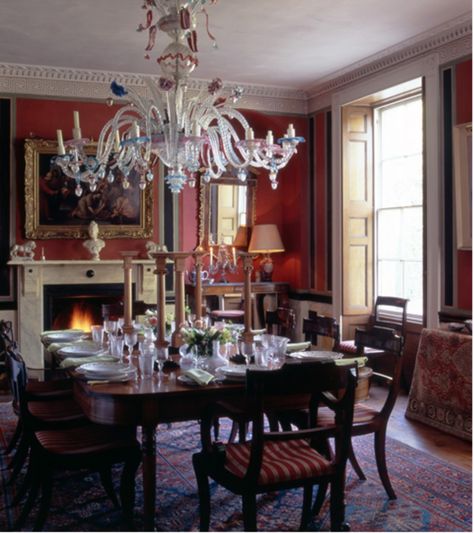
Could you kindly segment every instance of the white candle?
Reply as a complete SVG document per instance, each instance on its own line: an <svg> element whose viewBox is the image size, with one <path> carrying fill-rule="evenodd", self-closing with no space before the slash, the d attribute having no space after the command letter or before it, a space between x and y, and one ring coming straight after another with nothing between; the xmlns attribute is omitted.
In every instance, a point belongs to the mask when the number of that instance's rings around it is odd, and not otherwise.
<svg viewBox="0 0 474 533"><path fill-rule="evenodd" d="M82 135L80 127L79 119L79 115L78 111L74 111L73 113L74 127L72 131L73 137L73 139L77 140L82 138Z"/></svg>
<svg viewBox="0 0 474 533"><path fill-rule="evenodd" d="M246 141L247 140L254 140L254 132L252 128L247 128L245 134Z"/></svg>
<svg viewBox="0 0 474 533"><path fill-rule="evenodd" d="M80 129L79 114L79 112L78 111L74 111L73 114L74 128Z"/></svg>
<svg viewBox="0 0 474 533"><path fill-rule="evenodd" d="M121 140L120 138L120 134L118 130L116 130L115 135L115 139L114 148L115 152L119 152L120 150L120 144Z"/></svg>
<svg viewBox="0 0 474 533"><path fill-rule="evenodd" d="M235 266L236 262L236 251L235 247L232 247L233 265L234 264Z"/></svg>
<svg viewBox="0 0 474 533"><path fill-rule="evenodd" d="M136 138L140 137L140 130L138 124L134 120L132 128L133 133L133 137Z"/></svg>
<svg viewBox="0 0 474 533"><path fill-rule="evenodd" d="M201 134L201 128L198 123L195 123L193 126L193 135L196 136L200 136Z"/></svg>
<svg viewBox="0 0 474 533"><path fill-rule="evenodd" d="M210 246L210 266L214 265L213 264L213 248L214 247Z"/></svg>
<svg viewBox="0 0 474 533"><path fill-rule="evenodd" d="M295 134L295 130L293 126L293 124L289 124L287 132L287 136L291 138L296 136Z"/></svg>
<svg viewBox="0 0 474 533"><path fill-rule="evenodd" d="M57 133L58 153L58 155L62 156L65 155L65 146L64 146L62 130L58 128Z"/></svg>
<svg viewBox="0 0 474 533"><path fill-rule="evenodd" d="M266 140L267 145L273 145L274 141L273 133L270 129L267 133Z"/></svg>

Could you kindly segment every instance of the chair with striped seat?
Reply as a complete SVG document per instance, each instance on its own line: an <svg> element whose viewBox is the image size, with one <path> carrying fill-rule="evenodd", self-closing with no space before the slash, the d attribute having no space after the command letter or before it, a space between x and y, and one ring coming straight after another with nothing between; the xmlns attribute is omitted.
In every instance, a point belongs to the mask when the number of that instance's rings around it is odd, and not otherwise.
<svg viewBox="0 0 474 533"><path fill-rule="evenodd" d="M120 485L120 499L127 530L133 528L133 512L135 497L135 476L141 460L140 446L136 438L136 428L123 428L93 424L80 427L54 430L43 430L35 432L31 460L33 466L31 483L28 496L14 529L21 529L39 493L41 492L39 507L34 526L35 531L42 530L49 512L52 494L54 472L88 469L88 471L99 472L103 487L115 506L120 506L113 487L111 469L113 465L123 463Z"/></svg>
<svg viewBox="0 0 474 533"><path fill-rule="evenodd" d="M208 531L210 523L210 498L209 477L234 493L242 496L244 525L246 531L256 531L256 494L303 486L304 492L301 529L305 528L310 518L313 486L322 483L331 485L331 529L342 530L348 527L344 522L344 490L345 468L349 450L352 419L355 379L352 369L337 366L333 363L298 362L287 364L275 371L247 370L246 381L246 403L242 408L220 404L210 408L201 420L201 431L202 451L192 456L198 486L200 505L200 531ZM281 409L295 401L303 402L307 406L310 420L315 420L320 402L335 411L337 423L329 428L319 428L312 424L306 429L281 432L268 431L264 425L264 413L275 401ZM211 441L211 430L214 416L224 414L250 421L252 437L250 441L225 445ZM331 436L335 437L336 453L332 458L327 455L326 440ZM324 391L345 390L338 399Z"/></svg>

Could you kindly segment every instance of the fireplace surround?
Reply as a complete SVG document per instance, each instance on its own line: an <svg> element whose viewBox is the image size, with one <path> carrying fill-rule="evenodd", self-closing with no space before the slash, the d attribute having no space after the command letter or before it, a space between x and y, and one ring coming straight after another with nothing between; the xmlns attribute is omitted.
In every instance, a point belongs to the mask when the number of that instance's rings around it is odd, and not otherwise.
<svg viewBox="0 0 474 533"><path fill-rule="evenodd" d="M119 260L110 260L96 261L86 260L64 261L59 260L33 261L24 261L14 260L9 262L9 266L14 266L17 271L17 299L18 303L17 328L19 345L23 356L29 368L43 368L44 364L43 348L40 339L40 333L52 324L45 323L45 292L45 287L51 286L62 287L80 286L80 293L86 286L105 288L104 294L110 290L114 293L114 298L120 298L120 291L123 287L123 262ZM156 303L156 277L154 273L154 262L150 260L135 260L133 264L133 270L134 298L150 303Z"/></svg>

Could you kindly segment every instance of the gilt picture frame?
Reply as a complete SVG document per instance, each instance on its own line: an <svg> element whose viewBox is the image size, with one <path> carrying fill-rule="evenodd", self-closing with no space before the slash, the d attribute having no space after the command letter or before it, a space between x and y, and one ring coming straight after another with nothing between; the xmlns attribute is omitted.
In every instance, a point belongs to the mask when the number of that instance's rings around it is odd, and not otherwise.
<svg viewBox="0 0 474 533"><path fill-rule="evenodd" d="M453 128L453 150L454 172L455 209L456 225L456 233L457 249L472 250L472 123L467 123L458 125Z"/></svg>
<svg viewBox="0 0 474 533"><path fill-rule="evenodd" d="M131 186L126 190L121 185L123 176L118 170L114 171L115 179L111 184L107 179L101 180L94 192L90 191L89 185L82 183L83 193L79 198L75 193L76 181L67 177L53 159L57 152L57 142L43 139L26 139L25 147L25 237L31 239L88 238L88 225L94 219L99 226L100 238L131 238L141 239L153 237L153 185L148 185L143 192L137 185ZM85 149L91 154L95 153L96 144L92 143Z"/></svg>

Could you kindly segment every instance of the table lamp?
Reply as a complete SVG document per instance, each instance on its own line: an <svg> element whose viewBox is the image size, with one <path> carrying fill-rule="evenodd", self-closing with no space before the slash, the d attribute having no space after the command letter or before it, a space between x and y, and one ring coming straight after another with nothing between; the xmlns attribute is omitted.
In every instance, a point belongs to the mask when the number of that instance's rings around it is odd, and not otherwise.
<svg viewBox="0 0 474 533"><path fill-rule="evenodd" d="M264 224L260 225L254 225L249 246L248 252L252 254L256 253L265 255L260 263L261 282L262 281L272 282L273 267L274 269L273 262L270 256L271 253L284 252L285 250L277 226L274 224Z"/></svg>

